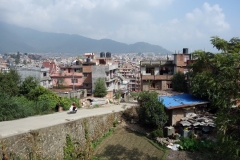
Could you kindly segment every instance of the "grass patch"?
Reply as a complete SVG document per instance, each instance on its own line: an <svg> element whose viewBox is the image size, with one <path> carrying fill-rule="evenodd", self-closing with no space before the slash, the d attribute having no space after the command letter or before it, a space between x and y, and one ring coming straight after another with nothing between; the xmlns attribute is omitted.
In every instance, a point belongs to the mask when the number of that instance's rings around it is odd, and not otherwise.
<svg viewBox="0 0 240 160"><path fill-rule="evenodd" d="M91 145L93 149L95 149L103 140L109 136L111 136L113 134L114 130L114 128L110 128L109 132L108 132L103 135L104 136L100 138L94 142L93 141Z"/></svg>
<svg viewBox="0 0 240 160"><path fill-rule="evenodd" d="M152 142L142 134L137 132L137 133L126 129L120 126L118 126L117 128L116 126L114 133L110 136L104 139L101 143L96 146L93 155L96 158L107 160L118 159L130 159L128 160L137 159L142 159L157 160L162 159L162 158L165 154L165 150L160 147L161 146L155 147L158 145L153 142Z"/></svg>

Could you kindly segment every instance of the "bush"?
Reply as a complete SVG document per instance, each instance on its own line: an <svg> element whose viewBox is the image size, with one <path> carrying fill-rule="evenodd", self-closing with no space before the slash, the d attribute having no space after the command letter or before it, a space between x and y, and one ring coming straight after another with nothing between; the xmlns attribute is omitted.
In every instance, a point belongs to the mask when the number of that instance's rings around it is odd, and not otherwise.
<svg viewBox="0 0 240 160"><path fill-rule="evenodd" d="M37 101L39 96L46 94L48 94L52 92L47 89L41 86L38 86L33 89L26 95L29 100L33 100Z"/></svg>
<svg viewBox="0 0 240 160"><path fill-rule="evenodd" d="M117 120L116 119L113 123L113 127L115 127L119 124Z"/></svg>
<svg viewBox="0 0 240 160"><path fill-rule="evenodd" d="M133 98L137 98L139 94L138 92L130 92L130 94Z"/></svg>
<svg viewBox="0 0 240 160"><path fill-rule="evenodd" d="M0 93L0 121L12 120L22 118L29 116L34 115L34 110L32 106L34 105L33 101L29 101L24 97L23 96L19 97L11 97L8 95L4 93Z"/></svg>
<svg viewBox="0 0 240 160"><path fill-rule="evenodd" d="M192 151L190 152L198 151L202 151L207 150L205 151L210 151L215 150L213 149L217 146L215 142L208 140L200 140L193 138L185 138L183 137L179 143L180 145L180 149L183 150Z"/></svg>
<svg viewBox="0 0 240 160"><path fill-rule="evenodd" d="M156 130L155 130L150 133L150 137L154 139L158 137L163 137L163 130L162 129L158 129Z"/></svg>

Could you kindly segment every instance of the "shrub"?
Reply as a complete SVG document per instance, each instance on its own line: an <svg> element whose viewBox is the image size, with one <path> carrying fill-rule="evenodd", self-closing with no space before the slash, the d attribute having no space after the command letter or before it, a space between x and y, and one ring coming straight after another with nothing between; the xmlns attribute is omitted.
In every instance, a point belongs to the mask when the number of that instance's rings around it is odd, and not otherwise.
<svg viewBox="0 0 240 160"><path fill-rule="evenodd" d="M113 123L113 127L116 127L118 125L118 121L116 119Z"/></svg>
<svg viewBox="0 0 240 160"><path fill-rule="evenodd" d="M33 106L32 108L33 102L32 101L28 101L25 97L11 97L8 95L4 93L0 93L0 121L12 120L14 119L23 118L29 116L34 115L34 111Z"/></svg>
<svg viewBox="0 0 240 160"><path fill-rule="evenodd" d="M154 139L155 138L159 137L163 137L163 130L162 129L159 129L155 130L150 133L150 137Z"/></svg>
<svg viewBox="0 0 240 160"><path fill-rule="evenodd" d="M193 138L187 138L189 137L185 138L183 137L179 143L180 145L180 149L183 150L192 151L190 152L199 151L204 151L202 150L210 151L214 150L214 149L217 145L216 143L210 140L200 140Z"/></svg>
<svg viewBox="0 0 240 160"><path fill-rule="evenodd" d="M137 92L130 92L130 94L134 99L138 97L139 93Z"/></svg>

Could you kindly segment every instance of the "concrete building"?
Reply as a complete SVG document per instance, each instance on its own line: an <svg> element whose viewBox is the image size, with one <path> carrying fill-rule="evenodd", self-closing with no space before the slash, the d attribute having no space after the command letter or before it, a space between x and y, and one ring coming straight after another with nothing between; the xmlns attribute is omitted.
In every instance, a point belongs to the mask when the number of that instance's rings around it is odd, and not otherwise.
<svg viewBox="0 0 240 160"><path fill-rule="evenodd" d="M60 71L58 72L54 72L50 75L52 79L53 83L53 87L59 88L60 87L68 88L72 88L72 90L80 89L82 86L82 81L83 83L82 77L83 79L82 68L82 64L80 64L80 61L76 61L75 63L70 65L66 65L66 64L58 66L60 69Z"/></svg>
<svg viewBox="0 0 240 160"><path fill-rule="evenodd" d="M172 88L171 80L173 76L173 74L178 72L187 73L188 70L187 65L187 61L191 59L191 54L188 54L188 49L184 47L183 52L184 53L178 54L174 54L174 58L173 60L165 59L167 60L147 61L141 61L140 63L141 77L141 90L167 90Z"/></svg>
<svg viewBox="0 0 240 160"><path fill-rule="evenodd" d="M118 63L114 62L111 56L110 52L105 53L101 52L99 57L94 53L85 53L86 60L83 63L83 84L82 89L87 89L87 93L89 96L92 95L95 87L95 82L96 82L98 78L104 78L108 93L106 97L109 98L113 98L115 90L127 90L127 89L126 85L122 83L123 79L118 75Z"/></svg>
<svg viewBox="0 0 240 160"><path fill-rule="evenodd" d="M7 72L7 74L10 70L7 65L7 63L4 59L0 58L0 72Z"/></svg>
<svg viewBox="0 0 240 160"><path fill-rule="evenodd" d="M21 77L21 81L22 81L26 80L24 79L30 76L34 77L38 80L39 80L40 85L46 88L52 88L52 80L50 76L49 75L49 69L47 68L28 68L20 67L22 68L17 68L17 71L18 73Z"/></svg>
<svg viewBox="0 0 240 160"><path fill-rule="evenodd" d="M122 64L119 67L119 74L121 74L126 80L127 82L128 80L128 87L129 91L139 91L141 90L140 81L140 75L139 66L134 63L128 62L127 64L126 62Z"/></svg>

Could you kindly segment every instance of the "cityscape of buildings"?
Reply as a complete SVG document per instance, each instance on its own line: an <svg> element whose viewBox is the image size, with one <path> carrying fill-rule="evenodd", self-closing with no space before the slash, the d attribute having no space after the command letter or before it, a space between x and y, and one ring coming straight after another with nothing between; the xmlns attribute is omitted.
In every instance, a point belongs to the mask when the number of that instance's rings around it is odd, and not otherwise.
<svg viewBox="0 0 240 160"><path fill-rule="evenodd" d="M191 54L188 53L188 48L184 48L182 53L169 54L164 55L151 53L139 53L117 54L113 54L109 52L93 53L86 53L80 56L70 57L66 57L58 56L48 57L44 55L23 53L3 54L0 55L0 72L9 72L10 68L15 68L21 77L22 82L27 76L32 76L39 80L40 85L46 88L55 90L59 89L67 91L81 90L85 90L87 96L93 96L93 92L97 78L103 78L108 91L107 98L113 98L116 91L118 90L123 94L148 90L171 90L172 86L171 81L174 73L179 72L185 73L188 71L187 66L187 61L191 59Z"/></svg>

